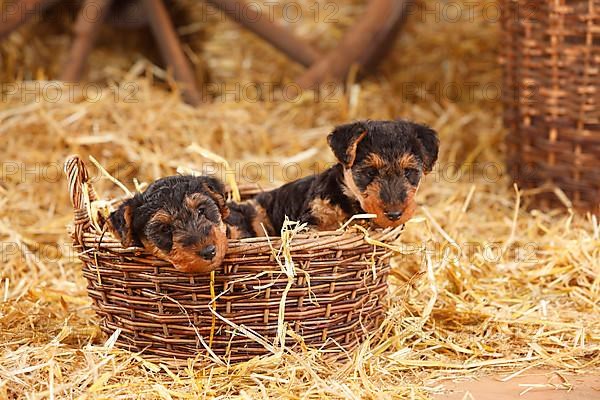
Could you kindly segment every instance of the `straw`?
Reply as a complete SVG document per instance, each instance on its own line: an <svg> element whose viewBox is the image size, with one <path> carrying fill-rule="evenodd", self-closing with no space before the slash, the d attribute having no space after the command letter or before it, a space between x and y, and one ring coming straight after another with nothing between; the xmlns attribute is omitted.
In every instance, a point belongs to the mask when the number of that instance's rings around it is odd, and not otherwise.
<svg viewBox="0 0 600 400"><path fill-rule="evenodd" d="M304 71L259 39L218 15L207 14L205 2L177 0L173 9L180 30L188 52L194 53L198 77L210 77L213 101L196 109L185 104L165 85L163 70L152 65L153 49L140 47L145 32L104 32L89 61L86 79L102 88L121 88L97 99L78 95L71 101L66 91L56 102L38 96L32 79L57 77L71 38L69 1L45 21L33 21L0 43L2 169L0 183L0 398L7 398L122 398L320 398L426 399L443 394L445 379L475 378L485 374L508 376L526 368L594 374L600 366L600 222L596 216L569 212L570 203L559 190L554 195L565 204L551 210L531 208L531 190L515 191L506 175L500 100L491 93L501 80L497 49L500 27L488 18L496 3L458 1L463 13L457 21L416 9L389 57L382 63L377 76L355 83L349 93L332 86L288 101L277 91ZM393 248L401 250L392 261L387 316L376 337L336 361L319 349L284 349L254 334L251 327L236 325L209 311L229 328L262 344L269 355L231 366L194 353L186 364L154 359L115 348L102 334L66 227L73 217L61 171L64 159L70 154L91 155L119 182L148 182L172 174L179 165L193 166L204 159L191 144L224 156L241 184L253 178L247 165L257 163L263 173L255 180L267 187L298 177L313 174L336 160L325 141L332 127L356 118L387 119L402 117L426 123L441 133L440 163L419 187L417 214ZM315 1L292 1L302 7L303 20L285 24L326 54L360 15L366 1L339 0L337 9L324 8L328 2L323 0L315 23ZM225 93L252 82L263 82L264 102ZM124 192L108 179L96 179L94 185L102 199L122 198ZM427 1L427 10L449 10L447 1ZM451 100L443 92L459 87L463 92ZM275 17L292 0L274 6ZM13 82L32 91L12 90ZM215 290L214 301L220 302L222 294ZM578 392L578 380L568 378ZM131 102L126 88L134 88ZM297 341L291 333L284 340ZM297 260L295 271L302 276Z"/></svg>

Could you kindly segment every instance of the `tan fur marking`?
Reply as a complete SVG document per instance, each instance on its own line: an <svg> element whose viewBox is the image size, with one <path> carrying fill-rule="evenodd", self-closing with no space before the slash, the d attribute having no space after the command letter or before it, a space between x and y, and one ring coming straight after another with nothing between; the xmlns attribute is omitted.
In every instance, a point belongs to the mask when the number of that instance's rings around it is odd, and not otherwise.
<svg viewBox="0 0 600 400"><path fill-rule="evenodd" d="M330 201L331 200L316 198L311 203L311 213L319 220L318 227L319 230L335 230L348 218L347 214L338 206L333 206Z"/></svg>
<svg viewBox="0 0 600 400"><path fill-rule="evenodd" d="M123 243L125 247L129 247L133 246L133 229L132 231L133 223L133 208L130 206L126 206L124 213L125 229L126 227L125 233L125 237L121 238Z"/></svg>
<svg viewBox="0 0 600 400"><path fill-rule="evenodd" d="M242 234L238 227L237 227L233 225L229 225L229 231L228 238L232 240L238 240L241 238Z"/></svg>
<svg viewBox="0 0 600 400"><path fill-rule="evenodd" d="M379 183L372 183L366 187L364 196L365 198L364 205L363 209L367 212L377 215L376 219L371 220L377 225L381 227L385 227L390 221L385 217L384 212L384 208L383 203L380 198L380 190L381 188Z"/></svg>
<svg viewBox="0 0 600 400"><path fill-rule="evenodd" d="M204 187L205 190L213 200L214 200L218 207L221 214L222 219L224 219L228 217L230 213L230 211L228 207L227 206L226 201L223 195L211 189L209 186L205 184Z"/></svg>
<svg viewBox="0 0 600 400"><path fill-rule="evenodd" d="M226 236L226 227L223 223L222 228L220 227L213 229L212 234L213 240L216 247L216 253L215 257L212 262L211 270L216 268L220 265L224 258L227 252L228 248L228 240Z"/></svg>
<svg viewBox="0 0 600 400"><path fill-rule="evenodd" d="M110 231L115 238L121 241L122 241L122 238L121 238L119 233L113 225L109 219L106 223L109 231ZM122 244L125 246L123 243Z"/></svg>
<svg viewBox="0 0 600 400"><path fill-rule="evenodd" d="M403 214L401 218L397 221L395 221L395 226L401 225L406 223L414 214L416 210L417 205L415 200L416 190L412 188L408 193L407 198L403 205Z"/></svg>
<svg viewBox="0 0 600 400"><path fill-rule="evenodd" d="M227 218L230 214L229 206L228 208L225 202L221 208L220 207L221 218L222 220Z"/></svg>
<svg viewBox="0 0 600 400"><path fill-rule="evenodd" d="M187 195L185 198L184 202L186 207L190 209L194 209L198 207L201 202L207 200L207 196L204 195L200 193L192 193L194 194Z"/></svg>
<svg viewBox="0 0 600 400"><path fill-rule="evenodd" d="M385 160L378 155L374 153L370 153L367 157L365 161L365 164L377 169L381 169L385 167L387 165L386 164Z"/></svg>
<svg viewBox="0 0 600 400"><path fill-rule="evenodd" d="M346 166L347 167L351 167L354 163L356 156L356 150L359 143L366 135L369 132L365 130L365 131L361 133L355 141L350 145L346 151L346 155L348 156L349 160Z"/></svg>
<svg viewBox="0 0 600 400"><path fill-rule="evenodd" d="M222 220L219 224L218 229L219 227L219 229L222 233L226 234L227 230L227 226Z"/></svg>
<svg viewBox="0 0 600 400"><path fill-rule="evenodd" d="M228 241L226 236L221 227L216 226L206 238L202 242L195 246L183 248L179 243L176 237L174 237L173 246L172 250L168 253L163 252L146 239L142 239L145 248L149 250L154 255L171 263L179 271L187 273L209 273L220 265L226 253L228 245ZM212 260L208 261L203 259L195 253L211 243L216 246L216 255Z"/></svg>
<svg viewBox="0 0 600 400"><path fill-rule="evenodd" d="M171 224L172 222L172 217L170 214L163 210L159 210L152 216L151 221L156 222L160 222L166 224Z"/></svg>
<svg viewBox="0 0 600 400"><path fill-rule="evenodd" d="M415 168L415 169L419 168L419 165L417 160L414 155L408 153L401 156L397 161L397 165L402 169L411 168Z"/></svg>
<svg viewBox="0 0 600 400"><path fill-rule="evenodd" d="M266 237L265 230L270 235L275 235L277 234L274 230L267 213L265 209L261 206L255 202L251 202L255 210L255 216L251 223L254 234L258 237Z"/></svg>
<svg viewBox="0 0 600 400"><path fill-rule="evenodd" d="M351 169L345 168L343 173L344 177L344 182L345 186L344 190L345 194L351 197L356 199L360 204L363 209L365 209L364 204L364 199L362 194L355 183L353 178ZM347 187L347 192L346 190Z"/></svg>
<svg viewBox="0 0 600 400"><path fill-rule="evenodd" d="M132 233L131 229L132 219L132 212L129 206L125 210L124 215L126 232L125 237L121 237L119 230L115 227L110 219L107 219L106 222L108 229L113 235L116 238L121 242L124 247L131 247L133 242L132 239Z"/></svg>
<svg viewBox="0 0 600 400"><path fill-rule="evenodd" d="M169 259L168 254L164 252L157 247L150 241L143 237L141 241L145 249L149 251L154 255L159 258L169 261Z"/></svg>

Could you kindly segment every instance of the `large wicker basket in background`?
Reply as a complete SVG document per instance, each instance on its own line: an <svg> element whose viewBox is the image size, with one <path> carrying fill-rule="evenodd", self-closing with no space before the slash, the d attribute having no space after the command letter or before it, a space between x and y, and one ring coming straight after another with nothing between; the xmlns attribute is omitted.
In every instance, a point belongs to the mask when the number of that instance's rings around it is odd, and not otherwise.
<svg viewBox="0 0 600 400"><path fill-rule="evenodd" d="M526 188L537 187L548 189L540 191L538 198L542 206L555 205L559 199L554 188L561 188L575 207L600 212L600 0L502 0L503 34L504 90L505 124L508 130L509 168L519 185Z"/></svg>
<svg viewBox="0 0 600 400"><path fill-rule="evenodd" d="M117 344L132 350L165 357L192 358L200 354L213 354L225 361L241 361L280 349L280 341L273 345L283 321L302 338L287 339L286 346L304 344L325 349L350 349L366 336L376 331L384 316L383 299L387 292L390 250L378 245L369 244L362 232L323 232L295 235L289 248L295 265L296 275L291 277L282 270L283 257L276 253L281 247L281 238L254 238L231 242L224 263L217 269L212 284L210 275L190 275L177 272L170 264L158 259L138 248L125 248L107 232L101 232L90 219L90 205L99 198L91 185L83 162L76 156L68 159L65 168L75 214L73 241L83 263L83 273L88 283L88 294L99 317L102 330L109 335L121 329ZM389 231L372 232L369 238L390 243L399 237L401 228ZM247 188L241 192L247 196L256 194L256 189Z"/></svg>

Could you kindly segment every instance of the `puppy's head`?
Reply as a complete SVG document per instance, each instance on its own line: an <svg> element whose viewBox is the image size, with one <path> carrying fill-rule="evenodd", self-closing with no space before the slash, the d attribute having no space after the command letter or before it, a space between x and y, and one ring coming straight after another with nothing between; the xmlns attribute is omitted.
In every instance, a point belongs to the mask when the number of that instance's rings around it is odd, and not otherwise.
<svg viewBox="0 0 600 400"><path fill-rule="evenodd" d="M382 227L398 226L410 219L416 208L415 195L422 176L430 172L437 160L439 143L436 132L428 127L411 122L398 120L399 121L363 121L337 127L328 137L328 142L338 160L344 168L344 181L346 194L358 200L365 211L377 215L374 221L377 226Z"/></svg>
<svg viewBox="0 0 600 400"><path fill-rule="evenodd" d="M200 273L210 272L222 262L227 249L226 227L223 221L229 213L224 196L224 187L220 181L210 177L172 176L157 180L149 186L145 192L137 194L120 205L119 209L111 214L109 220L110 228L126 247L135 246L144 247L158 257L169 261L181 272Z"/></svg>

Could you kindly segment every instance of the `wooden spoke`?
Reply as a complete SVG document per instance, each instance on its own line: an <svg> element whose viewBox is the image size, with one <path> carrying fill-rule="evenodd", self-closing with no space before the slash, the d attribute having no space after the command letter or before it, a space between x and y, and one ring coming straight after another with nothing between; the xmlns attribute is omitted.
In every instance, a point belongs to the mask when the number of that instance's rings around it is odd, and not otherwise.
<svg viewBox="0 0 600 400"><path fill-rule="evenodd" d="M78 15L74 28L75 38L69 52L69 54L60 77L61 80L71 82L80 80L87 59L93 47L100 29L108 14L112 0L86 0L83 4Z"/></svg>
<svg viewBox="0 0 600 400"><path fill-rule="evenodd" d="M358 63L364 72L373 72L392 49L401 30L409 14L410 10L415 4L415 0L395 1L393 11L388 17L386 23L381 32L381 36L375 39L371 46L368 46L359 59Z"/></svg>
<svg viewBox="0 0 600 400"><path fill-rule="evenodd" d="M242 0L206 0L224 12L232 19L257 35L285 54L291 59L306 67L313 65L320 58L320 54L309 45L286 29L277 24L271 22L260 13L256 8L245 6L246 2ZM245 10L241 13L239 10Z"/></svg>
<svg viewBox="0 0 600 400"><path fill-rule="evenodd" d="M174 77L176 81L182 84L182 93L185 100L192 105L199 105L202 101L202 97L196 86L193 70L185 55L166 9L162 0L144 0L144 3L155 39L158 44L164 60L169 65L173 68Z"/></svg>
<svg viewBox="0 0 600 400"><path fill-rule="evenodd" d="M368 67L373 68L391 46L391 42L395 37L413 1L409 0L372 0L361 20L347 33L338 47L311 67L296 81L302 89L314 88L328 79L339 81L344 79L353 65L357 64L362 68Z"/></svg>

